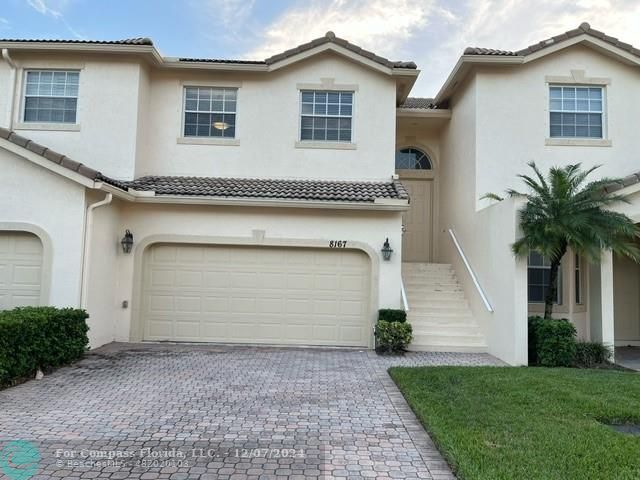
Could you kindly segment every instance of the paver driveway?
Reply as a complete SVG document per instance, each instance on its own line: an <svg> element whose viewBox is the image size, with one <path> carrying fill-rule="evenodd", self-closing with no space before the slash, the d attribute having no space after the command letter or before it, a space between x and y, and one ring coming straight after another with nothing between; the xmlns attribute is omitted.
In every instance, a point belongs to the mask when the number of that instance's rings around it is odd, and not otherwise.
<svg viewBox="0 0 640 480"><path fill-rule="evenodd" d="M500 363L489 355L417 353L400 358L382 358L369 351L155 344L113 344L94 351L78 364L57 371L49 376L0 392L0 447L7 446L9 440L21 440L11 447L23 450L31 444L41 455L36 478L244 479L249 478L301 479L306 478L453 478L450 472L385 371L392 364L436 364L483 365Z"/></svg>

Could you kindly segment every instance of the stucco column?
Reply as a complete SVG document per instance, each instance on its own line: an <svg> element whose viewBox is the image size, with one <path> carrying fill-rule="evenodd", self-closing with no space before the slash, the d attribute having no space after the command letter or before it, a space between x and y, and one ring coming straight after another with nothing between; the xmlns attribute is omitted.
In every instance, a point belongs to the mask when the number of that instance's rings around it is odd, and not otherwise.
<svg viewBox="0 0 640 480"><path fill-rule="evenodd" d="M613 278L613 254L609 251L605 251L602 255L600 265L600 279L601 301L602 343L613 348L614 344L614 301Z"/></svg>

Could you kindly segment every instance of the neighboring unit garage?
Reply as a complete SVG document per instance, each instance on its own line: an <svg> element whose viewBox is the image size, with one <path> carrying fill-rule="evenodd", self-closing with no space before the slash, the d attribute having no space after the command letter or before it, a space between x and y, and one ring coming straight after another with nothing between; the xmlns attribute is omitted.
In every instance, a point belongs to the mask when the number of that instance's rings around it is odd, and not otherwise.
<svg viewBox="0 0 640 480"><path fill-rule="evenodd" d="M40 304L43 250L41 242L37 236L31 233L24 232L0 231L0 310L13 308L19 306L35 306Z"/></svg>
<svg viewBox="0 0 640 480"><path fill-rule="evenodd" d="M370 305L371 269L369 257L359 250L276 247L221 246L178 244L154 244L147 248L144 259L141 310L144 340L159 340L344 346L369 346L371 334L371 309Z"/></svg>

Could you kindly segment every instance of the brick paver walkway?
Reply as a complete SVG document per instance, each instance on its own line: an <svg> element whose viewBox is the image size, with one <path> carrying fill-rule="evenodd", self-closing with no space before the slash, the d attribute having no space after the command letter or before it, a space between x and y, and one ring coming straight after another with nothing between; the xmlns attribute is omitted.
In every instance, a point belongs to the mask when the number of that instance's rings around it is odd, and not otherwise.
<svg viewBox="0 0 640 480"><path fill-rule="evenodd" d="M499 361L488 355L439 353L411 353L402 358L382 358L369 351L342 349L298 349L158 344L113 344L94 351L76 365L59 370L39 381L32 381L0 392L0 447L22 448L35 447L40 456L37 475L31 478L190 479L218 479L413 478L452 479L452 474L386 372L389 365L501 365Z"/></svg>

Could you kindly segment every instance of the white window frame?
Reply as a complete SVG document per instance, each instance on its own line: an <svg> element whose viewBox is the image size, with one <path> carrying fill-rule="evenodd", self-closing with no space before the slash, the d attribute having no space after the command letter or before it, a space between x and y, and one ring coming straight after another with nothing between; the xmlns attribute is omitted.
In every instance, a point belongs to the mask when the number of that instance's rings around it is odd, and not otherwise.
<svg viewBox="0 0 640 480"><path fill-rule="evenodd" d="M575 302L577 305L581 305L584 303L583 296L583 283L582 260L579 254L575 254L574 259L574 288Z"/></svg>
<svg viewBox="0 0 640 480"><path fill-rule="evenodd" d="M608 142L607 113L607 90L606 85L600 84L582 84L560 83L547 83L547 109L547 135L549 144L557 143L574 142L577 144L584 142L591 142L595 144ZM551 136L551 113L588 113L600 113L602 117L602 137L556 136ZM597 112L551 110L551 88L563 88L597 88L601 90L601 94L602 112Z"/></svg>
<svg viewBox="0 0 640 480"><path fill-rule="evenodd" d="M356 149L356 131L355 127L356 107L356 95L358 88L354 85L335 86L331 85L327 89L325 85L304 85L298 85L298 125L296 147L301 148L324 148L347 149ZM352 93L351 115L349 117L337 115L338 118L351 118L351 137L350 141L338 140L324 140L302 139L302 119L303 115L302 110L302 93L311 91L315 92L338 93ZM314 115L304 114L304 116L319 117L325 118L332 117L336 117L336 115Z"/></svg>
<svg viewBox="0 0 640 480"><path fill-rule="evenodd" d="M18 115L15 127L16 129L35 130L63 130L78 131L80 127L80 96L82 77L81 75L84 65L72 66L67 68L55 66L56 67L43 67L35 66L23 67L20 77L20 93ZM69 72L78 73L78 92L76 97L56 97L52 96L47 98L76 98L76 111L75 122L35 121L25 121L26 112L27 84L27 77L29 72ZM34 95L39 97L41 95Z"/></svg>
<svg viewBox="0 0 640 480"><path fill-rule="evenodd" d="M180 84L182 101L181 110L180 130L177 142L185 144L239 145L239 130L238 126L239 112L239 104L240 88L241 84L221 84L184 82ZM216 137L194 136L185 136L186 104L186 90L189 88L199 88L236 90L236 107L233 113L235 115L235 133L233 137ZM231 113L233 112L215 112L200 112L203 113Z"/></svg>

